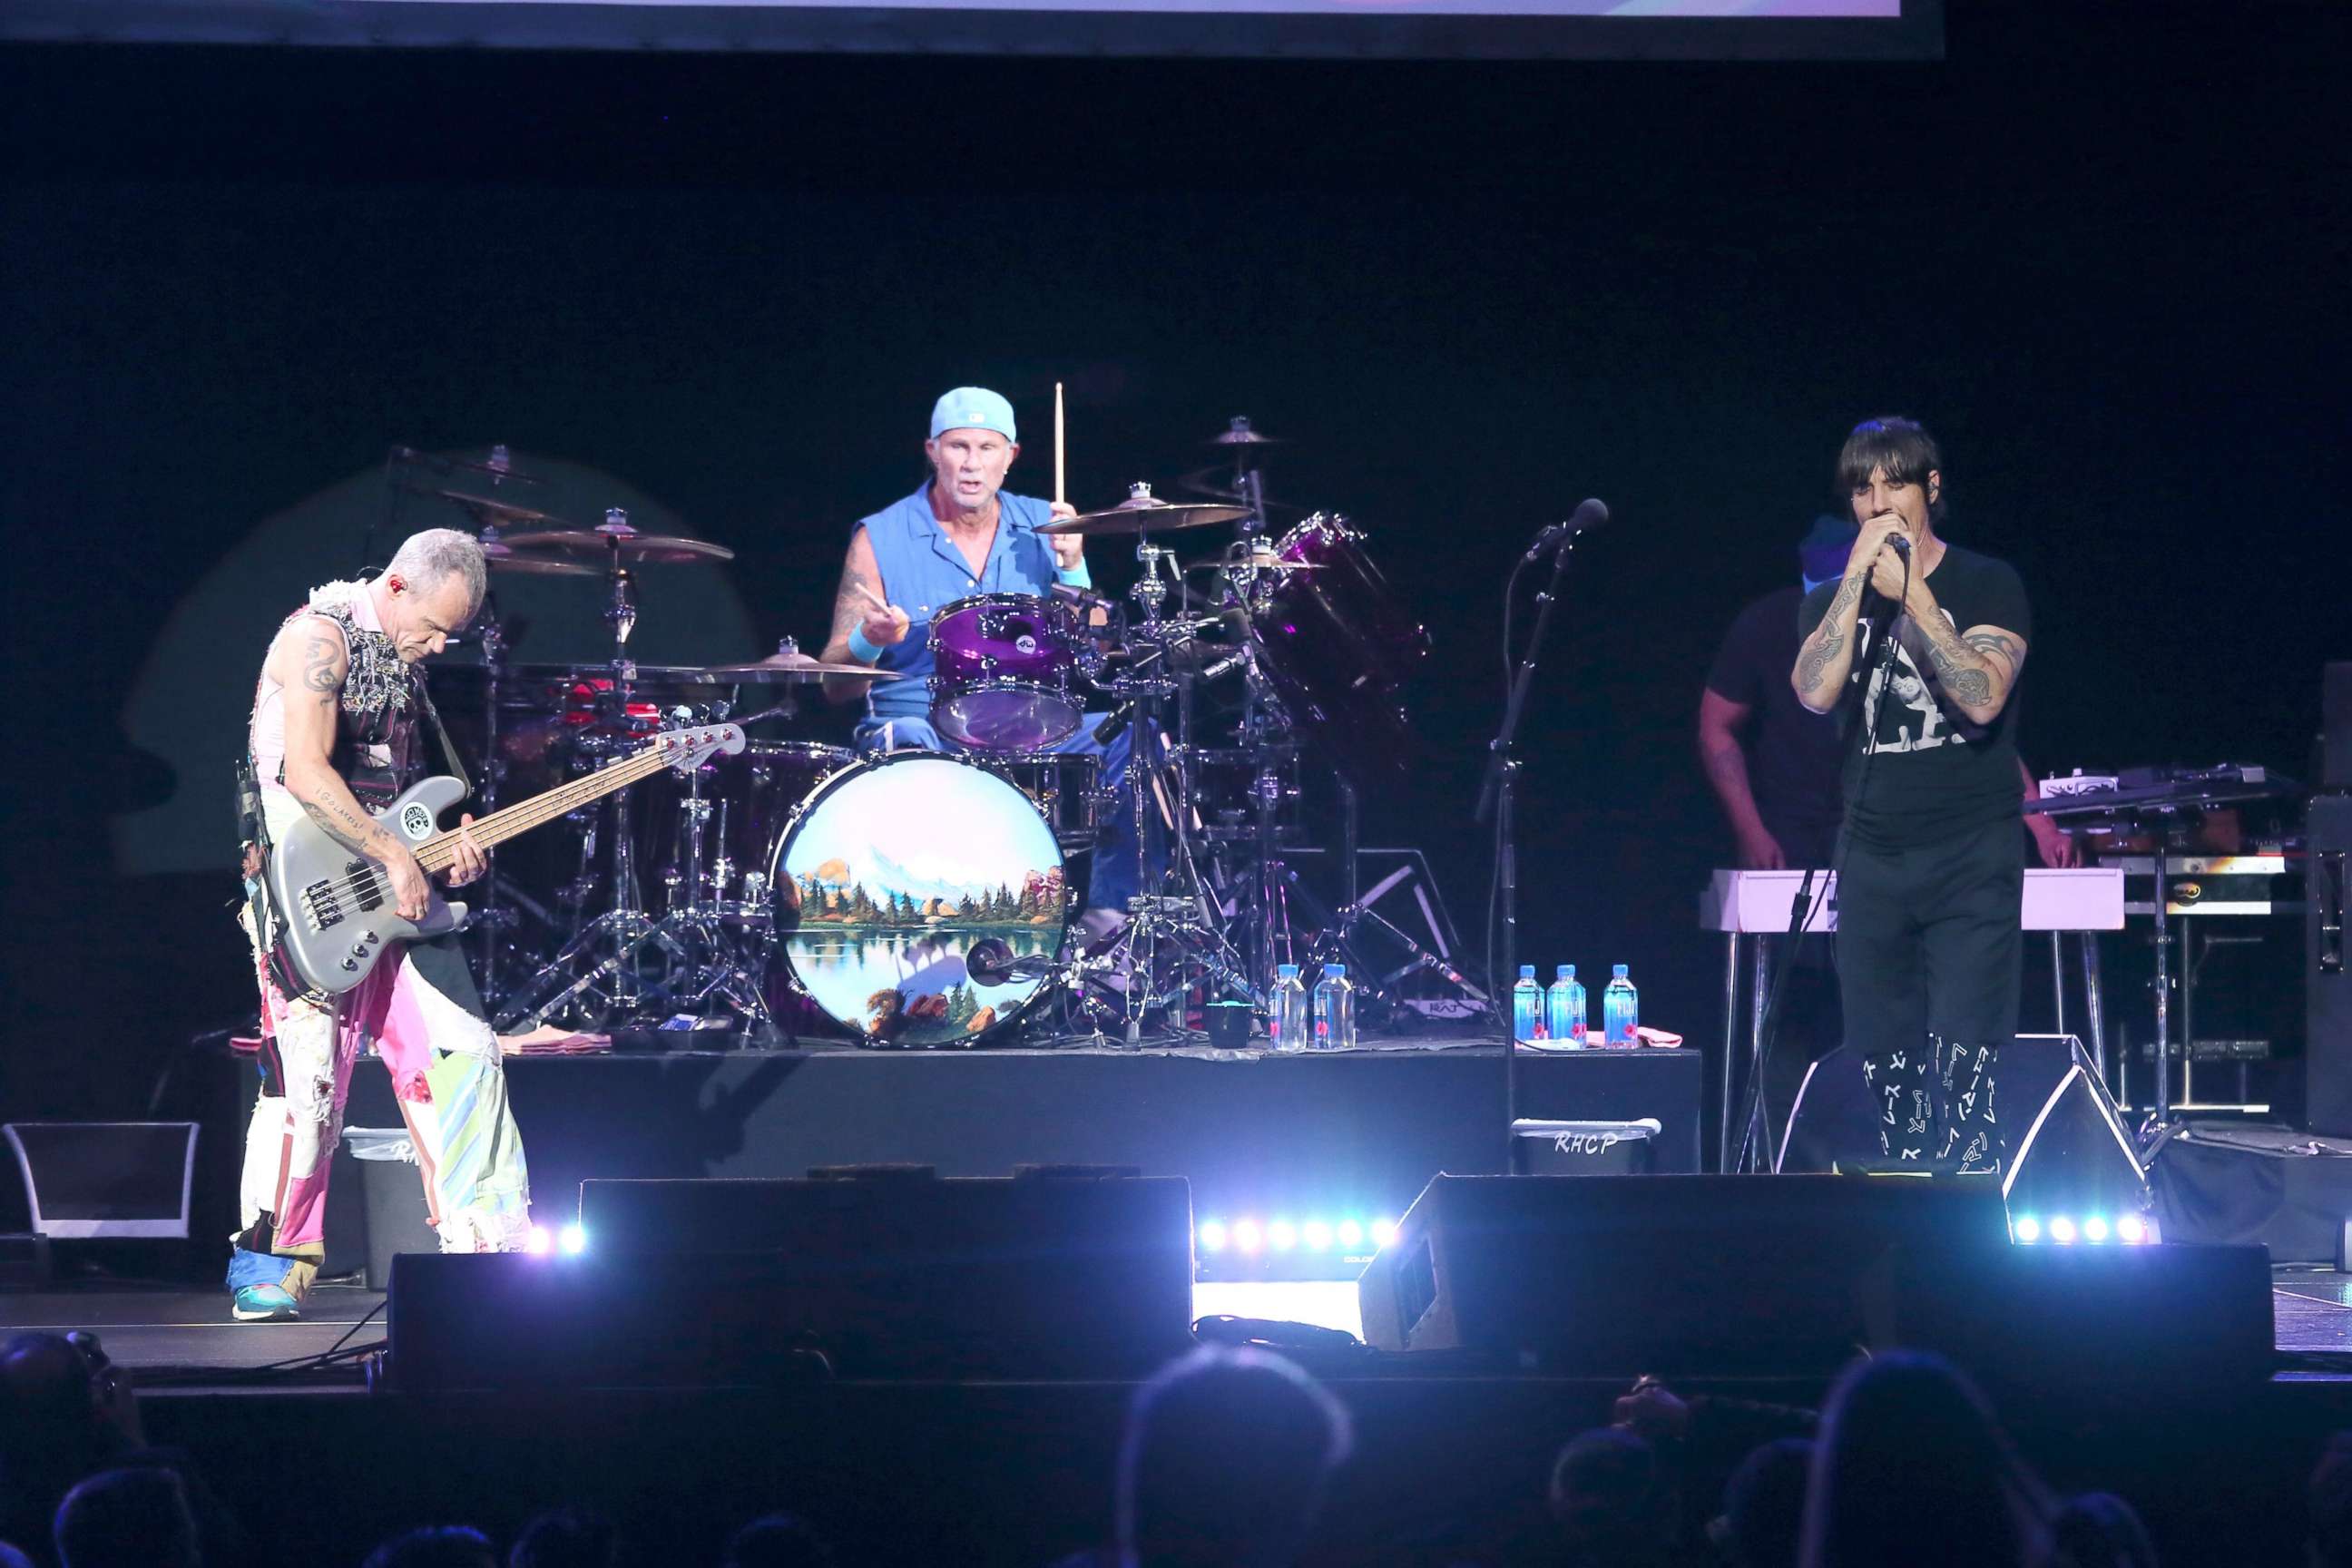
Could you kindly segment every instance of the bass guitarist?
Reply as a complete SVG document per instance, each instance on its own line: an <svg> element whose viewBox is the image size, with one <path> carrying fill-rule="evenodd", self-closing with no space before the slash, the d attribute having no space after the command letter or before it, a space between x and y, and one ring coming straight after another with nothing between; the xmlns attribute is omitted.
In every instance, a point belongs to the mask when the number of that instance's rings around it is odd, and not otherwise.
<svg viewBox="0 0 2352 1568"><path fill-rule="evenodd" d="M383 865L399 915L415 921L439 897L408 847L372 816L423 773L423 731L429 726L446 750L419 667L478 612L486 589L484 555L473 538L453 530L430 530L406 539L378 578L322 585L277 631L256 688L241 796L247 899L242 918L253 944L260 991L263 1086L247 1131L241 1185L241 1219L226 1279L237 1321L293 1320L322 1258L327 1185L352 1066L365 1047L383 1056L422 1172L427 1210L446 1251L516 1250L529 1237L527 1173L494 1035L454 933L391 950L358 985L337 996L307 988L279 952L260 872L271 843L304 817L347 849ZM487 856L464 830L445 883L462 886L486 872Z"/></svg>

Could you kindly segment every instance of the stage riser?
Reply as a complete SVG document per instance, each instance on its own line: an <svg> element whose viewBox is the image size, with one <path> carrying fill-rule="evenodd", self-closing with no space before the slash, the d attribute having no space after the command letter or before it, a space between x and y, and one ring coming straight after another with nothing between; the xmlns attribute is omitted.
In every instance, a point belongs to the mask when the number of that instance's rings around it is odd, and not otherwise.
<svg viewBox="0 0 2352 1568"><path fill-rule="evenodd" d="M1506 1146L1499 1058L1472 1050L1386 1050L1230 1059L1142 1053L788 1053L509 1060L510 1096L530 1160L537 1217L551 1225L573 1216L579 1181L589 1177L796 1176L817 1165L917 1161L952 1176L998 1176L1034 1163L1123 1164L1190 1180L1197 1216L1319 1211L1400 1214L1434 1173L1499 1172ZM1521 1063L1520 1115L1566 1120L1659 1120L1655 1170L1690 1173L1699 1168L1701 1058L1695 1050L1651 1050L1531 1057ZM385 1072L371 1060L355 1072L347 1125L399 1126Z"/></svg>

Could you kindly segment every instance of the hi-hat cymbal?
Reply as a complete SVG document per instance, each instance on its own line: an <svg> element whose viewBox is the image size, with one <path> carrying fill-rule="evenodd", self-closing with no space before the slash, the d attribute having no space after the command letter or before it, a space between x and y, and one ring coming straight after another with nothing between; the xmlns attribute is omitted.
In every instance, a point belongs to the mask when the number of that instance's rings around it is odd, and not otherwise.
<svg viewBox="0 0 2352 1568"><path fill-rule="evenodd" d="M598 576L595 567L549 557L522 554L500 541L484 541L481 546L487 565L491 571L517 574L559 576Z"/></svg>
<svg viewBox="0 0 2352 1568"><path fill-rule="evenodd" d="M624 558L636 563L688 563L734 559L730 548L709 542L680 536L564 528L505 535L503 542L517 549L553 551L576 555L607 555L616 547Z"/></svg>
<svg viewBox="0 0 2352 1568"><path fill-rule="evenodd" d="M1171 503L1152 497L1148 484L1139 483L1131 487L1129 498L1117 506L1038 527L1037 533L1048 535L1087 535L1152 532L1234 521L1250 516L1247 508L1216 503Z"/></svg>
<svg viewBox="0 0 2352 1568"><path fill-rule="evenodd" d="M1255 430L1248 416L1235 416L1231 420L1227 430L1213 437L1205 444L1215 447L1255 446L1286 444L1283 438L1269 436Z"/></svg>
<svg viewBox="0 0 2352 1568"><path fill-rule="evenodd" d="M541 510L503 500L446 489L436 489L431 493L466 509L486 523L501 526L518 522L548 524L566 529L572 526L562 519Z"/></svg>

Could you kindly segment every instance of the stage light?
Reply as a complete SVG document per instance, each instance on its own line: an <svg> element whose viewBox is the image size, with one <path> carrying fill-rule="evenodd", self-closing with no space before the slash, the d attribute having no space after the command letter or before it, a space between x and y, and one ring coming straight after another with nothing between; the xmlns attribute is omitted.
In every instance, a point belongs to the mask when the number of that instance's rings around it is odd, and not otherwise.
<svg viewBox="0 0 2352 1568"><path fill-rule="evenodd" d="M1360 1246L1364 1238L1364 1227L1355 1219L1346 1219L1339 1225L1337 1232L1338 1238L1342 1247L1351 1248Z"/></svg>
<svg viewBox="0 0 2352 1568"><path fill-rule="evenodd" d="M553 1243L552 1236L544 1226L533 1226L529 1231L525 1249L532 1255L546 1255L551 1250Z"/></svg>
<svg viewBox="0 0 2352 1568"><path fill-rule="evenodd" d="M564 1226L558 1234L558 1241L562 1252L568 1255L578 1256L584 1252L587 1243L586 1232L583 1226L575 1223Z"/></svg>
<svg viewBox="0 0 2352 1568"><path fill-rule="evenodd" d="M1389 1217L1373 1220L1370 1228L1370 1237L1376 1247L1384 1247L1395 1237L1396 1222Z"/></svg>
<svg viewBox="0 0 2352 1568"><path fill-rule="evenodd" d="M2088 1241L2096 1244L2106 1240L2109 1234L2108 1224L2104 1217L2097 1215L2086 1216L2083 1224L2082 1230L2084 1237Z"/></svg>
<svg viewBox="0 0 2352 1568"><path fill-rule="evenodd" d="M2147 1227L2138 1215L2126 1215L2118 1218L2116 1225L2116 1231L2121 1241L2127 1245L2139 1245L2148 1238Z"/></svg>
<svg viewBox="0 0 2352 1568"><path fill-rule="evenodd" d="M1253 1220L1245 1218L1234 1224L1232 1228L1232 1240L1237 1249L1244 1253L1255 1253L1263 1241L1259 1226Z"/></svg>
<svg viewBox="0 0 2352 1568"><path fill-rule="evenodd" d="M1286 1251L1294 1246L1297 1238L1297 1231L1289 1221L1283 1219L1276 1219L1269 1224L1266 1233L1268 1242L1275 1250Z"/></svg>
<svg viewBox="0 0 2352 1568"><path fill-rule="evenodd" d="M2012 1228L2014 1240L2019 1243L2031 1245L2038 1241L2042 1235L2042 1226L2036 1216L2026 1215L2016 1217Z"/></svg>
<svg viewBox="0 0 2352 1568"><path fill-rule="evenodd" d="M2071 1245L2076 1238L2076 1226L2069 1216L2060 1215L2053 1218L2049 1223L2049 1234L2053 1241L2061 1245Z"/></svg>
<svg viewBox="0 0 2352 1568"><path fill-rule="evenodd" d="M1201 1248L1205 1251L1214 1252L1223 1251L1226 1247L1228 1239L1226 1226L1220 1221L1213 1219L1202 1223L1197 1228L1196 1234Z"/></svg>
<svg viewBox="0 0 2352 1568"><path fill-rule="evenodd" d="M1307 1222L1302 1228L1301 1235L1305 1245L1312 1250L1322 1251L1330 1249L1333 1239L1332 1226L1326 1222L1318 1219Z"/></svg>

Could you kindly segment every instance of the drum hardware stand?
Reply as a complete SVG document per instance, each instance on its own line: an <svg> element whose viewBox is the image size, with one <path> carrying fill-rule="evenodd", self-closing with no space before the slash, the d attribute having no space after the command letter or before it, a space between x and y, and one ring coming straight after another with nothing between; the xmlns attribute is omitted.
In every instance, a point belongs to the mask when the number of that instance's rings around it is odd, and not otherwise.
<svg viewBox="0 0 2352 1568"><path fill-rule="evenodd" d="M1516 784L1518 766L1515 742L1536 665L1575 542L1575 533L1564 532L1554 547L1551 580L1538 596L1538 610L1526 651L1513 674L1499 732L1490 745L1490 761L1473 820L1495 820L1496 868L1501 912L1499 974L1517 973L1517 877L1515 828ZM1505 1086L1504 1173L1516 1174L1519 1167L1516 1127L1518 1116L1517 1038L1510 1014L1498 1006Z"/></svg>
<svg viewBox="0 0 2352 1568"><path fill-rule="evenodd" d="M1257 1006L1263 998L1219 929L1212 900L1193 857L1187 825L1191 805L1189 737L1180 733L1171 763L1164 764L1157 753L1165 699L1177 696L1179 727L1188 725L1189 705L1174 655L1192 635L1187 623L1165 621L1160 613L1171 586L1160 574L1164 564L1174 578L1171 552L1139 533L1135 553L1142 571L1131 592L1142 608L1141 623L1130 628L1131 637L1150 649L1143 672L1129 682L1135 716L1129 756L1129 790L1135 830L1139 889L1152 885L1152 848L1164 820L1154 801L1164 765L1174 773L1164 826L1171 829L1168 863L1160 885L1172 879L1181 891L1171 897L1142 891L1130 902L1130 918L1098 966L1114 970L1123 963L1129 979L1120 1005L1126 1044L1140 1045L1142 1018L1151 1010L1178 1006L1192 984L1187 969ZM1173 945L1181 957L1170 987L1160 987L1157 963L1163 943Z"/></svg>

